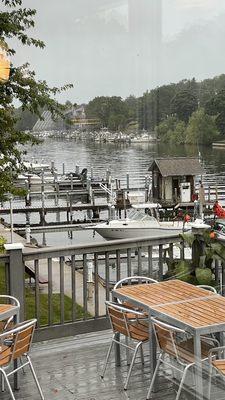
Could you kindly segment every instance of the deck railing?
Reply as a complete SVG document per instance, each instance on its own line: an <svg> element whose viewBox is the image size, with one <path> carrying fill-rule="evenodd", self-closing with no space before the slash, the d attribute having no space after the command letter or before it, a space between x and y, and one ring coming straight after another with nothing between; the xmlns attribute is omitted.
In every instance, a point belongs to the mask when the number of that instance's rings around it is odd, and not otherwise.
<svg viewBox="0 0 225 400"><path fill-rule="evenodd" d="M162 281L165 270L165 251L167 247L167 257L172 259L175 245L178 245L178 256L184 259L184 249L181 237L174 235L170 236L152 239L146 238L118 240L85 245L61 247L29 248L15 245L13 249L8 250L6 255L0 257L0 263L6 266L5 280L8 292L18 298L21 303L21 318L27 318L33 316L37 318L37 325L36 340L41 340L72 335L80 333L108 328L108 324L105 314L105 300L110 299L112 285L123 277L135 274L140 275L144 274Z"/></svg>

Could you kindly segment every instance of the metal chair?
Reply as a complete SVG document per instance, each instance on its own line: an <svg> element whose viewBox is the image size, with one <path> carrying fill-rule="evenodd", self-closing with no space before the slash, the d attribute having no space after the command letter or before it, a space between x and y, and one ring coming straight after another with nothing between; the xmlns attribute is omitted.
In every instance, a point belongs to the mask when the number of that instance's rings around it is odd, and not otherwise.
<svg viewBox="0 0 225 400"><path fill-rule="evenodd" d="M206 290L211 291L216 294L217 294L217 290L213 287L209 285L196 285L197 287L202 288Z"/></svg>
<svg viewBox="0 0 225 400"><path fill-rule="evenodd" d="M207 398L210 399L211 391L211 384L213 368L224 380L225 378L225 346L220 346L222 347L212 348L209 352L209 359L208 357L210 367L209 370L209 379L208 394ZM221 356L223 353L223 358L221 358Z"/></svg>
<svg viewBox="0 0 225 400"><path fill-rule="evenodd" d="M11 399L15 400L15 399L8 377L14 374L24 367L29 365L41 398L43 400L44 398L41 388L34 370L29 354L31 347L34 331L36 323L36 318L19 324L15 328L6 331L0 334L0 372L8 387ZM14 365L13 361L18 360L16 359L20 359L21 363L18 367L11 369L10 367L10 372L7 372L9 367Z"/></svg>
<svg viewBox="0 0 225 400"><path fill-rule="evenodd" d="M152 318L152 323L160 353L154 373L152 379L147 396L147 400L151 399L150 398L153 387L160 365L163 364L170 367L175 370L181 372L183 371L183 375L180 383L176 397L176 400L178 400L180 396L185 380L188 370L195 365L194 347L194 343L193 338L187 337L187 340L184 340L186 332L183 330L174 326L169 325L154 318ZM209 350L214 347L212 343L218 343L217 341L211 338L202 338L201 343L201 348L203 359L202 357L201 362L206 361L208 358ZM169 356L169 360L164 358L167 354ZM175 360L176 361L176 365L172 362ZM178 339L181 334L181 340Z"/></svg>
<svg viewBox="0 0 225 400"><path fill-rule="evenodd" d="M124 286L138 284L149 284L158 283L158 281L152 278L147 277L143 276L128 276L130 277L126 277L118 281L114 286L113 290L120 288ZM127 302L123 302L119 299L117 299L117 302L124 305L129 307L130 308L135 308L133 309L138 310L143 311L135 307L134 306L134 305Z"/></svg>
<svg viewBox="0 0 225 400"><path fill-rule="evenodd" d="M132 320L128 317L130 313L130 309L123 306L117 303L107 301L106 304L108 314L113 332L113 334L106 358L101 376L103 379L104 377L108 361L112 350L113 344L117 344L121 346L134 352L130 365L124 387L125 391L127 389L132 370L138 350L142 348L142 344L149 340L148 324L140 318L144 315L140 312L132 309L132 314L135 318L135 320L133 316ZM118 339L118 334L122 334L126 338L130 339L129 343L124 343ZM144 363L143 354L141 351L142 364Z"/></svg>
<svg viewBox="0 0 225 400"><path fill-rule="evenodd" d="M150 283L148 284L154 283L158 283L158 281L152 278L151 278L144 276L135 276L137 275L133 276L126 277L118 281L114 286L114 290L119 288L125 285L139 284Z"/></svg>
<svg viewBox="0 0 225 400"><path fill-rule="evenodd" d="M20 304L18 300L15 297L7 295L0 295L0 302L1 300L1 299L5 299L11 304L20 308ZM13 317L11 317L6 320L2 321L0 321L0 332L1 332L7 329L11 326L12 326L13 322Z"/></svg>

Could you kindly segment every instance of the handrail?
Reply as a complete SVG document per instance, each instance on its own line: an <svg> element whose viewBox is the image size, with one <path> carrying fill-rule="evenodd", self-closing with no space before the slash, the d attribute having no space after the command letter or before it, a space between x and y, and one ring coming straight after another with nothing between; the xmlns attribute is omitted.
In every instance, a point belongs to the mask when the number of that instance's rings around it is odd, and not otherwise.
<svg viewBox="0 0 225 400"><path fill-rule="evenodd" d="M37 248L33 249L24 247L23 252L23 257L24 261L46 258L54 256L55 257L71 255L73 253L78 255L80 254L99 253L108 251L123 250L129 248L131 249L134 248L152 246L181 242L182 238L176 234L172 234L165 237L156 237L153 239L146 237L127 239L113 240L101 242L93 244L79 245L73 245L57 247Z"/></svg>

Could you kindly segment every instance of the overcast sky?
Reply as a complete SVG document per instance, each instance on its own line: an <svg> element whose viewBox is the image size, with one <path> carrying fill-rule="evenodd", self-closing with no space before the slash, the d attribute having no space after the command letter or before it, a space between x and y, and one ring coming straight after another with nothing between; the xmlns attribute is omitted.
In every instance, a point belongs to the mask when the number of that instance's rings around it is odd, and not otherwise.
<svg viewBox="0 0 225 400"><path fill-rule="evenodd" d="M162 10L156 8L161 0L24 0L24 5L37 9L36 27L31 34L45 41L46 46L44 50L17 46L16 63L30 62L32 68L36 70L38 78L47 80L48 84L60 86L66 83L73 83L75 88L62 95L60 100L64 101L68 99L77 103L87 102L96 96L105 95L116 95L124 98L130 95L140 96L145 91L158 85L186 78L204 79L225 72L224 38L225 34L225 0L162 0ZM128 13L128 1L133 4L133 17ZM151 20L150 12L154 15L154 21ZM138 8L135 14L135 1Z"/></svg>

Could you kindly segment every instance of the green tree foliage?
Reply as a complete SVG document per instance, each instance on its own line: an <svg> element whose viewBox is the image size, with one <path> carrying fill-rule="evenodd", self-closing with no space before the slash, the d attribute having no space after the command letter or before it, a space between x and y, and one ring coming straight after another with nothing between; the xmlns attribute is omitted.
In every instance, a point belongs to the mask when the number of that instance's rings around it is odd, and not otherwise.
<svg viewBox="0 0 225 400"><path fill-rule="evenodd" d="M5 83L0 84L0 133L1 137L0 146L0 198L3 198L5 193L9 191L14 193L13 181L17 174L22 169L21 158L23 151L19 145L24 145L28 143L36 143L36 139L29 133L20 131L16 126L15 108L14 104L15 100L21 105L21 111L27 110L32 114L36 114L40 117L42 108L49 109L54 116L63 116L63 107L53 97L62 90L65 90L72 85L66 85L60 89L55 87L51 88L47 85L46 81L36 80L35 73L29 69L29 63L21 66L12 66L9 80ZM15 54L15 49L10 47L11 39L17 39L23 45L33 45L40 48L44 48L44 43L37 39L30 37L27 33L35 26L34 19L36 11L29 8L23 8L23 0L2 0L2 8L0 12L0 44L9 56Z"/></svg>
<svg viewBox="0 0 225 400"><path fill-rule="evenodd" d="M206 103L205 107L206 111L209 115L213 115L216 116L215 120L218 128L221 134L224 135L225 133L225 89L223 89L219 91L219 92L212 96L210 100Z"/></svg>
<svg viewBox="0 0 225 400"><path fill-rule="evenodd" d="M171 84L169 85L165 85L152 90L143 94L143 95L139 100L139 107L138 120L140 128L153 131L156 126L164 119L170 115L170 103L175 94L176 88L176 84Z"/></svg>
<svg viewBox="0 0 225 400"><path fill-rule="evenodd" d="M181 120L187 123L189 118L194 111L198 108L198 101L197 97L194 93L189 90L183 90L181 91L180 91L175 95L171 101L171 113L175 115Z"/></svg>
<svg viewBox="0 0 225 400"><path fill-rule="evenodd" d="M170 116L159 124L156 129L157 136L164 142L169 142L172 144L183 144L185 141L185 134L186 126L184 122L183 121L179 121L175 116Z"/></svg>
<svg viewBox="0 0 225 400"><path fill-rule="evenodd" d="M206 145L211 143L218 138L219 134L215 121L215 117L207 115L202 107L195 112L191 115L186 131L186 140L185 138L186 143L199 144L206 144Z"/></svg>
<svg viewBox="0 0 225 400"><path fill-rule="evenodd" d="M125 99L125 103L127 107L128 111L129 119L131 121L136 121L138 120L139 104L139 99L138 99L134 96L132 95Z"/></svg>
<svg viewBox="0 0 225 400"><path fill-rule="evenodd" d="M108 127L113 130L121 129L125 127L129 120L129 112L127 104L123 101L121 97L114 96L110 97L100 96L102 97L97 97L90 101L86 108L86 113L88 118L98 118L100 121L103 127Z"/></svg>
<svg viewBox="0 0 225 400"><path fill-rule="evenodd" d="M25 109L23 112L21 107L19 107L19 108L15 110L15 117L17 121L16 124L16 129L24 131L27 130L31 130L38 119L38 117L37 115L32 113L28 110Z"/></svg>

